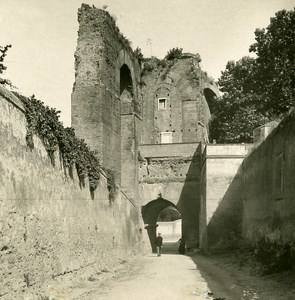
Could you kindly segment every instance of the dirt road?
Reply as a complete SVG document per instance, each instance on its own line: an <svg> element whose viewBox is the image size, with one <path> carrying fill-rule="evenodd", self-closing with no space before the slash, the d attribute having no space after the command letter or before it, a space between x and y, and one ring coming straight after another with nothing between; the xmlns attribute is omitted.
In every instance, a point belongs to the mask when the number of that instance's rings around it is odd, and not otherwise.
<svg viewBox="0 0 295 300"><path fill-rule="evenodd" d="M188 300L193 299L198 300L211 299L222 300L288 300L295 299L295 277L294 272L284 273L263 277L251 275L243 270L239 270L236 264L232 264L230 256L226 257L212 258L194 254L190 256L176 254L176 248L172 251L164 247L164 253L161 257L151 254L122 263L118 269L83 274L79 281L66 280L61 277L59 284L55 281L51 286L48 299L61 300L123 300L127 299L134 300Z"/></svg>
<svg viewBox="0 0 295 300"><path fill-rule="evenodd" d="M132 262L124 271L120 273L116 279L109 281L98 289L90 291L78 299L92 300L96 299L121 300L125 299L134 300L146 300L171 299L175 300L179 299L208 299L205 294L208 290L206 281L203 278L190 257L179 255L165 254L158 258L155 254L151 254Z"/></svg>

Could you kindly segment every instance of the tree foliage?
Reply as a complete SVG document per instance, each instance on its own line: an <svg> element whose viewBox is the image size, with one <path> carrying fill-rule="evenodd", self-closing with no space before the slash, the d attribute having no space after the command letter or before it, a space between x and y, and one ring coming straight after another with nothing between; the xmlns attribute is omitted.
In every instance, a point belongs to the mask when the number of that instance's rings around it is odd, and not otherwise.
<svg viewBox="0 0 295 300"><path fill-rule="evenodd" d="M211 127L211 138L215 139L219 142L251 142L254 128L267 122L273 120L277 120L283 117L290 109L294 107L295 95L295 16L294 10L289 11L283 10L276 13L275 17L271 18L269 26L265 29L256 29L255 34L256 42L250 46L250 52L254 52L257 56L256 58L244 57L236 62L232 61L228 62L218 82L223 96L214 103L210 108L216 117L212 122Z"/></svg>
<svg viewBox="0 0 295 300"><path fill-rule="evenodd" d="M161 211L158 217L157 221L162 222L174 221L182 218L178 210L172 207L167 207L167 208Z"/></svg>
<svg viewBox="0 0 295 300"><path fill-rule="evenodd" d="M226 70L222 72L219 82L220 88L223 93L223 96L215 101L210 108L215 117L211 123L210 131L211 139L215 139L219 142L232 143L251 142L253 129L263 124L269 120L263 113L261 105L259 92L256 89L256 82L254 76L256 65L256 59L249 57L244 57L237 62L229 61L226 66Z"/></svg>
<svg viewBox="0 0 295 300"><path fill-rule="evenodd" d="M5 58L7 54L8 49L11 48L11 45L8 45L4 46L0 46L0 74L4 74L3 73L7 68L3 63ZM9 84L10 82L6 79L0 78L0 83L3 84Z"/></svg>
<svg viewBox="0 0 295 300"><path fill-rule="evenodd" d="M255 32L256 43L250 46L250 52L256 53L257 57L256 61L257 65L256 75L260 83L263 84L264 107L269 113L280 117L286 113L290 108L294 106L295 94L295 11L293 10L289 11L283 10L276 13L275 17L271 18L269 26L265 29L257 29Z"/></svg>

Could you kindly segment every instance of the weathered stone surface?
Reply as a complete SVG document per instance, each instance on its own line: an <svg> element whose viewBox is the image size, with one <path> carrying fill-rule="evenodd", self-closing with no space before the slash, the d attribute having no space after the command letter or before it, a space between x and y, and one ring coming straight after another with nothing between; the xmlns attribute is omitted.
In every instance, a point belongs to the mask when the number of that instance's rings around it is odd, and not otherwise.
<svg viewBox="0 0 295 300"><path fill-rule="evenodd" d="M76 76L72 96L72 125L79 136L84 138L89 145L97 152L103 165L114 172L118 183L120 182L121 174L121 110L125 113L125 107L121 108L121 100L120 82L122 78L121 69L124 65L129 69L132 83L132 99L129 99L133 106L134 110L140 113L140 106L138 94L139 70L139 66L128 41L124 38L115 24L115 22L108 12L83 4L79 11L79 22L78 43L75 55ZM130 95L122 100L128 106L128 102L125 101Z"/></svg>
<svg viewBox="0 0 295 300"><path fill-rule="evenodd" d="M76 62L76 77L72 97L72 124L79 136L83 137L90 146L98 152L102 165L114 171L117 179L126 195L140 207L157 198L160 194L180 209L184 217L183 224L184 232L196 247L198 238L199 192L200 155L195 153L200 142L208 142L208 131L210 119L210 110L206 99L219 95L215 83L199 68L199 58L192 54L185 54L179 59L172 61L165 61L146 72L146 66L140 71L140 65L128 42L120 33L112 17L105 11L83 4L79 12L79 33L77 50L75 54ZM161 134L171 131L173 145L169 146L161 145ZM141 144L159 144L157 148L142 146L140 153L137 147ZM164 100L164 109L159 109L159 98Z"/></svg>
<svg viewBox="0 0 295 300"><path fill-rule="evenodd" d="M208 77L199 67L198 59L193 54L186 54L182 58L172 61L166 61L166 65L154 65L152 70L143 71L142 81L143 107L143 125L146 130L143 133L142 142L148 144L152 144L161 143L160 136L161 132L172 132L172 143L191 142L208 142L208 131L210 119L210 110L207 102L205 98L209 94L204 92L206 89L210 89L215 96L219 96L218 90L213 80ZM158 99L166 99L166 105L165 109L159 109L158 103Z"/></svg>
<svg viewBox="0 0 295 300"><path fill-rule="evenodd" d="M243 174L242 165L243 161L253 146L250 144L239 145L241 144L231 145L207 145L202 155L201 186L200 221L200 245L202 249L206 251L212 246L227 238L232 234L236 236L241 236L242 225L243 193Z"/></svg>
<svg viewBox="0 0 295 300"><path fill-rule="evenodd" d="M243 205L243 234L250 242L254 243L262 237L267 237L278 242L291 241L295 241L294 227L295 229L295 204L294 200L295 190L294 179L295 167L295 155L294 151L295 143L295 113L294 111L284 119L268 136L245 160L243 164L244 176L244 187L245 193Z"/></svg>
<svg viewBox="0 0 295 300"><path fill-rule="evenodd" d="M35 149L31 151L26 145L26 119L19 102L14 104L15 97L6 90L0 89L0 134L1 138L0 159L0 277L0 293L1 299L20 299L20 294L32 286L36 286L53 277L58 276L95 264L99 267L103 268L117 263L118 259L126 257L130 252L139 250L142 246L139 224L138 208L134 206L124 195L119 192L113 204L109 202L106 178L102 174L99 186L92 201L88 187L80 189L77 173L71 178L63 168L57 155L56 159L57 165L53 168L46 151L39 138L34 137Z"/></svg>
<svg viewBox="0 0 295 300"><path fill-rule="evenodd" d="M198 243L199 213L200 192L199 188L200 178L200 155L198 143L183 144L144 145L140 146L140 150L141 156L145 158L140 164L139 170L140 196L143 207L150 207L151 209L146 210L147 219L155 223L157 217L161 210L170 205L176 207L182 215L182 234L185 235L187 247L197 247ZM166 200L160 206L157 199L162 199ZM154 226L150 222L149 226ZM155 204L153 207L151 203Z"/></svg>

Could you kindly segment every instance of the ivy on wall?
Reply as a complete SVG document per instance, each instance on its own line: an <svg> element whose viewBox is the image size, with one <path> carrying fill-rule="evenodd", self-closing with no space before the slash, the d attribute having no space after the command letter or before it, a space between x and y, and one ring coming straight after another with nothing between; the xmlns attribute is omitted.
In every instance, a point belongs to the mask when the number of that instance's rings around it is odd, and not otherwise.
<svg viewBox="0 0 295 300"><path fill-rule="evenodd" d="M53 165L55 165L55 151L58 150L60 151L64 167L70 170L75 165L79 179L80 187L85 186L85 178L88 177L89 181L89 186L92 197L94 192L98 186L100 177L102 170L106 173L109 193L109 201L113 203L116 192L116 187L114 177L110 170L105 170L99 165L99 160L96 156L95 152L90 149L83 139L76 138L74 128L64 128L62 123L59 120L59 111L44 105L42 101L36 99L34 95L29 98L19 94L15 93L18 98L23 102L26 112L26 118L28 123L26 140L29 147L33 150L34 146L33 135L37 135L42 141Z"/></svg>

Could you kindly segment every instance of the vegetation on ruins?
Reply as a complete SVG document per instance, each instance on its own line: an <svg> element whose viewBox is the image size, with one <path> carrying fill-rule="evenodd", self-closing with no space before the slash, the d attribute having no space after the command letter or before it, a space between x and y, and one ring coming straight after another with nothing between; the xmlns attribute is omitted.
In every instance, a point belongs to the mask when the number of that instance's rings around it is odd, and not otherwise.
<svg viewBox="0 0 295 300"><path fill-rule="evenodd" d="M142 53L141 48L137 47L134 51L134 54L137 59L140 66L141 66L142 63L144 59L144 57Z"/></svg>
<svg viewBox="0 0 295 300"><path fill-rule="evenodd" d="M159 59L158 58L153 56L154 57L148 58L143 58L143 66L141 71L141 75L147 74L151 72L156 69L164 68L167 66L168 62L168 61L163 60Z"/></svg>
<svg viewBox="0 0 295 300"><path fill-rule="evenodd" d="M83 139L76 138L74 128L64 128L62 123L59 120L59 113L56 109L45 106L43 102L35 98L34 95L29 98L23 96L17 93L15 93L19 99L21 99L25 107L28 125L27 126L27 134L26 138L28 146L33 150L34 146L33 135L36 134L42 141L53 165L55 165L55 153L58 149L61 155L62 161L65 168L69 168L71 174L72 166L76 167L77 172L81 186L85 186L85 180L87 176L89 180L89 186L91 194L95 191L98 185L102 168L99 163L99 160L96 156L95 152L90 149ZM109 170L104 170L107 176L108 181L109 197L110 202L114 201L114 196L116 192L116 188L113 175Z"/></svg>
<svg viewBox="0 0 295 300"><path fill-rule="evenodd" d="M169 50L164 58L164 59L169 60L171 60L181 58L182 54L183 48L181 48L175 47L177 48L173 48Z"/></svg>
<svg viewBox="0 0 295 300"><path fill-rule="evenodd" d="M290 109L294 107L295 91L295 14L294 10L288 11L282 10L276 13L275 17L271 18L269 26L265 29L256 29L255 35L256 42L250 46L250 51L256 54L257 58L245 57L236 62L229 61L218 82L223 95L221 98L216 101L210 109L213 111L216 118L212 121L210 132L211 132L211 138L216 140L220 143L229 142L237 143L244 142L252 142L253 129L258 126L264 124L268 121L278 120L288 113Z"/></svg>
<svg viewBox="0 0 295 300"><path fill-rule="evenodd" d="M4 60L7 54L8 49L11 48L11 45L7 45L5 46L0 46L0 74L4 74L2 73L8 68L3 64L4 62ZM0 77L0 84L4 84L11 85L11 82L9 80L5 79L4 79Z"/></svg>
<svg viewBox="0 0 295 300"><path fill-rule="evenodd" d="M184 56L183 49L177 47L169 50L163 60L153 56L149 58L144 58L139 48L134 51L135 55L140 63L142 67L141 74L143 76L150 73L155 70L161 71L161 79L165 81L165 79L177 60ZM196 69L194 65L192 65L190 70L192 78L199 80L199 73ZM198 63L201 62L201 56L197 53L193 55L189 53ZM203 72L205 76L207 76L206 72Z"/></svg>

